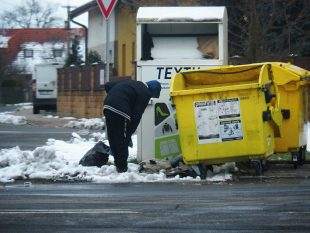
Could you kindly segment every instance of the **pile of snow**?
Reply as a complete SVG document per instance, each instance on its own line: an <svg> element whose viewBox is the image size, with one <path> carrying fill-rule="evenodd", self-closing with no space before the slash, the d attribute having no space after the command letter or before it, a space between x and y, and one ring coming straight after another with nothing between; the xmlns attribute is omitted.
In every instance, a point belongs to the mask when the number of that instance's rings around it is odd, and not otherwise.
<svg viewBox="0 0 310 233"><path fill-rule="evenodd" d="M105 125L103 118L94 118L90 119L82 118L81 119L73 121L71 121L65 125L63 126L66 127L80 129L102 129Z"/></svg>
<svg viewBox="0 0 310 233"><path fill-rule="evenodd" d="M0 123L5 124L6 124L23 125L27 123L26 118L23 116L17 116L10 114L13 112L2 112L4 113L0 113Z"/></svg>
<svg viewBox="0 0 310 233"><path fill-rule="evenodd" d="M81 181L89 181L103 183L153 182L186 181L200 181L199 177L195 179L191 177L181 178L177 176L173 178L167 178L163 171L154 174L138 173L139 165L132 163L128 163L128 171L124 173L117 173L116 169L114 165L105 165L100 168L94 167L84 167L78 164L81 157L90 149L94 146L96 142L94 138L87 140L73 132L71 140L67 142L53 139L49 139L45 146L39 147L32 151L23 151L18 147L0 150L0 182L12 182L17 179L41 179L56 180L54 179ZM232 179L231 175L226 172L207 178L208 181L217 182L225 181ZM129 152L129 161L136 158L137 144L136 135L133 138L134 147ZM113 162L113 159L110 155L109 162ZM100 137L104 138L104 134Z"/></svg>

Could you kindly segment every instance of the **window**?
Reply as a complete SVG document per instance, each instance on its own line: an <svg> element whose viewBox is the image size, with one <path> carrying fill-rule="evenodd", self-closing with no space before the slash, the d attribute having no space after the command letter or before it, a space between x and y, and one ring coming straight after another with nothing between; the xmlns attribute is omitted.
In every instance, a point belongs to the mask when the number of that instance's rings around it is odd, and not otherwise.
<svg viewBox="0 0 310 233"><path fill-rule="evenodd" d="M54 50L53 51L53 56L54 58L61 57L62 57L63 53L63 50L61 49L56 49Z"/></svg>
<svg viewBox="0 0 310 233"><path fill-rule="evenodd" d="M33 50L31 49L25 49L24 52L24 58L32 58L33 56Z"/></svg>

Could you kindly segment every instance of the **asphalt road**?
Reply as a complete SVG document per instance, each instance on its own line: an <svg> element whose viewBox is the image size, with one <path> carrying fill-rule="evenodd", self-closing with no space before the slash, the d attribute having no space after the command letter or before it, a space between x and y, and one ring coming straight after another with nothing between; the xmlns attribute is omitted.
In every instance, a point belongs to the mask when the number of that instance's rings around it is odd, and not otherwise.
<svg viewBox="0 0 310 233"><path fill-rule="evenodd" d="M51 138L62 140L69 140L72 132L77 131L72 129L66 128L45 127L32 125L18 125L18 126L11 124L0 124L0 150L2 149L14 147L19 146L23 150L32 150L39 146L45 145L48 139ZM16 106L0 106L0 113L8 111L14 112L18 107Z"/></svg>
<svg viewBox="0 0 310 233"><path fill-rule="evenodd" d="M43 183L37 182L30 185L19 182L0 186L0 232L28 233L71 232L157 232L278 232L310 232L310 181L302 170L299 175L291 169L292 176L287 179L264 179L264 181L247 179L221 184L194 183L119 184L117 185L105 184L79 183ZM32 125L17 126L0 124L0 149L19 146L23 149L33 149L38 146L45 144L48 138L68 140L74 130L66 128L43 127ZM289 173L284 171L284 176ZM293 177L304 177L298 179ZM272 173L270 177L274 177Z"/></svg>
<svg viewBox="0 0 310 233"><path fill-rule="evenodd" d="M18 126L6 124L0 124L0 149L9 148L13 147L18 146L23 150L32 150L39 146L45 145L45 144L49 138L52 138L60 140L69 140L71 136L72 132L76 132L77 130L66 128L55 128L43 127L27 125L22 125Z"/></svg>
<svg viewBox="0 0 310 233"><path fill-rule="evenodd" d="M19 107L15 106L6 106L0 105L0 112L14 111Z"/></svg>
<svg viewBox="0 0 310 233"><path fill-rule="evenodd" d="M230 184L201 184L178 183L166 184L162 183L150 184L122 184L114 185L85 183L81 184L33 184L26 188L23 184L13 184L0 188L0 232L28 233L39 232L173 232L254 232L310 232L310 179L300 179L298 180L278 180L254 183L250 182L242 182Z"/></svg>

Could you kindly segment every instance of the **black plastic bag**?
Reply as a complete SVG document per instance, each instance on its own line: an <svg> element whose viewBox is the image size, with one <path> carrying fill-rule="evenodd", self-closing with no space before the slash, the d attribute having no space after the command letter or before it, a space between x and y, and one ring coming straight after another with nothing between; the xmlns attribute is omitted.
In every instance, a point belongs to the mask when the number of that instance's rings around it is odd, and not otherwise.
<svg viewBox="0 0 310 233"><path fill-rule="evenodd" d="M110 148L104 143L100 141L97 144L85 154L79 162L80 165L85 166L95 166L100 167L104 165L108 162L109 155L110 153Z"/></svg>

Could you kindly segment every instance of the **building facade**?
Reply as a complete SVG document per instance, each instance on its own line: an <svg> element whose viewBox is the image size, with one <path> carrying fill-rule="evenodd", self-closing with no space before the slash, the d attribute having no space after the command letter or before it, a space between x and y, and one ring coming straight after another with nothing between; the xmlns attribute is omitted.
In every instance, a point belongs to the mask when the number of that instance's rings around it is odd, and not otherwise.
<svg viewBox="0 0 310 233"><path fill-rule="evenodd" d="M5 51L7 64L11 64L24 74L32 75L35 64L48 63L64 63L68 52L68 45L70 49L70 41L77 36L80 42L80 51L82 55L85 49L84 46L84 35L85 37L84 29L72 29L68 30L63 28L37 28L33 29L0 29L0 47Z"/></svg>
<svg viewBox="0 0 310 233"><path fill-rule="evenodd" d="M136 51L136 16L138 8L142 6L197 6L202 5L201 0L180 0L176 1L166 0L139 0L135 1L119 0L109 19L110 26L109 39L109 50L111 62L115 72L116 76L130 76L135 77ZM99 53L103 59L105 57L106 37L105 33L106 27L106 21L103 17L99 9L95 0L93 0L71 11L71 18L73 19L78 16L87 12L89 13L88 20L88 47L89 51L93 50Z"/></svg>

